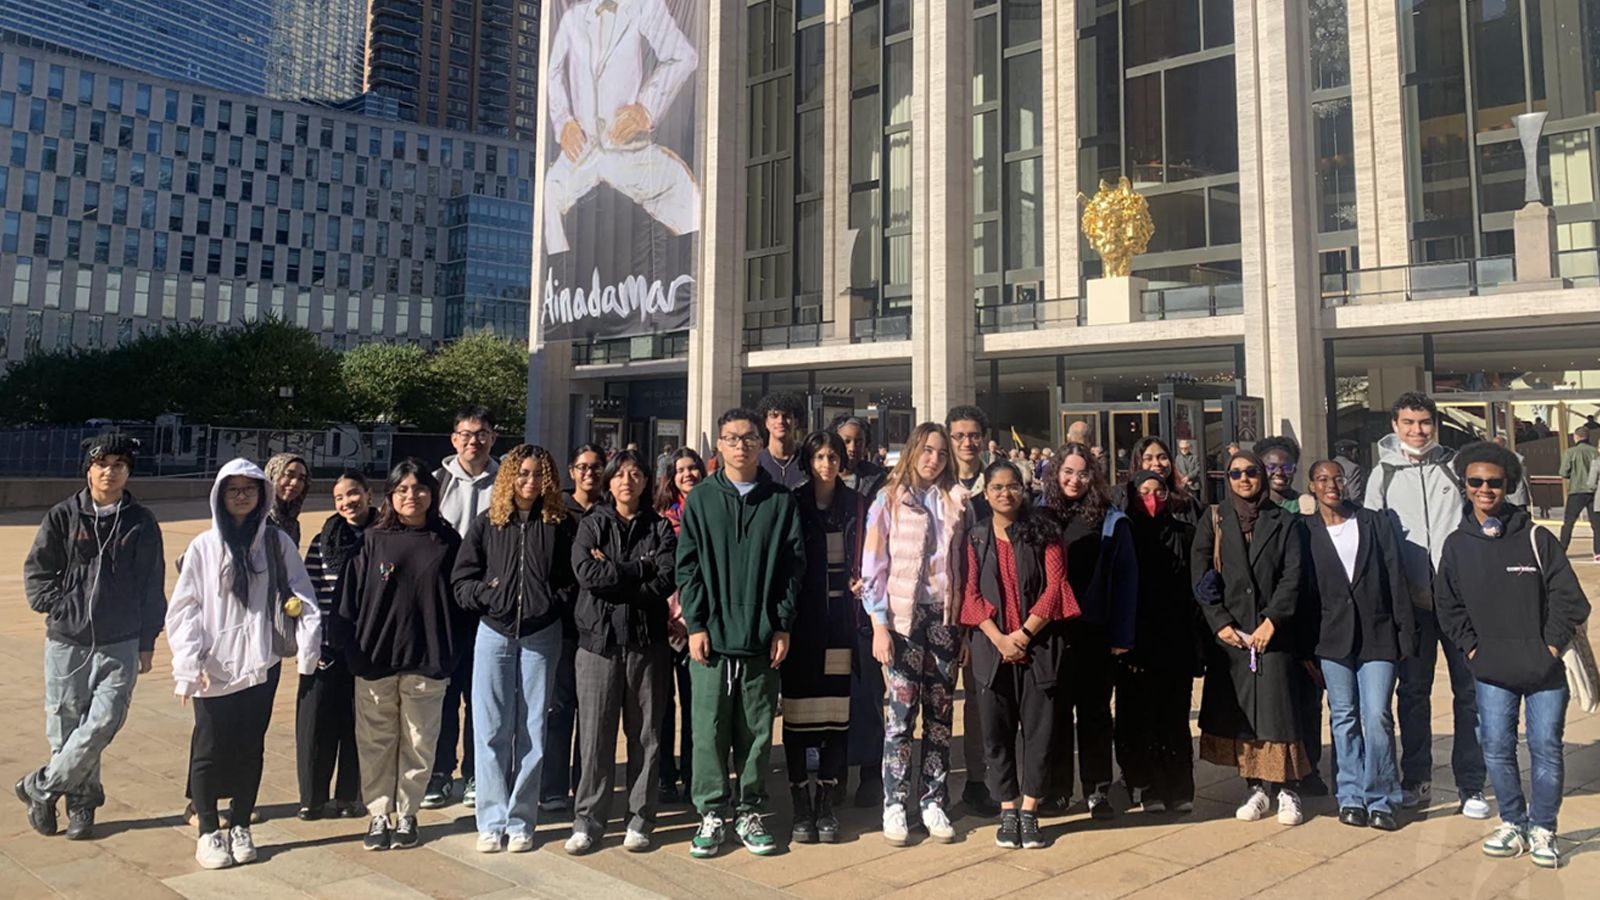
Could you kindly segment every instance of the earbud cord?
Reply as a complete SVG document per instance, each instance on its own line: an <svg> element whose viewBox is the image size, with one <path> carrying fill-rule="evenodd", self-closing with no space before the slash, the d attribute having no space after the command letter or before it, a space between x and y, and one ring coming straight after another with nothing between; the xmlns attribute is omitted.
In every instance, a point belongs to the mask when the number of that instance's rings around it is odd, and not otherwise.
<svg viewBox="0 0 1600 900"><path fill-rule="evenodd" d="M111 528L103 540L98 537L98 525L101 517L97 510L95 516L97 551L94 561L95 568L86 600L88 608L88 620L91 637L91 645L89 653L82 662L64 677L72 678L93 660L98 648L98 637L94 624L94 600L103 572L105 551L115 540L124 500L119 499L113 519Z"/></svg>

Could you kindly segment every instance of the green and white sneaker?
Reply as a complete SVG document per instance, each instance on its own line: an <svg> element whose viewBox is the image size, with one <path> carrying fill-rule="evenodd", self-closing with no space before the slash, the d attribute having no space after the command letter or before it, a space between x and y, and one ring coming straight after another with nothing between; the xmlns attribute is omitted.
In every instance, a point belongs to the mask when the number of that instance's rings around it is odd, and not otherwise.
<svg viewBox="0 0 1600 900"><path fill-rule="evenodd" d="M474 809L476 805L476 787L475 778L471 777L465 779L463 795L463 807L470 809Z"/></svg>
<svg viewBox="0 0 1600 900"><path fill-rule="evenodd" d="M738 836L747 850L753 854L760 856L768 855L776 851L778 847L775 837L765 828L762 816L758 813L744 813L738 818L735 829Z"/></svg>
<svg viewBox="0 0 1600 900"><path fill-rule="evenodd" d="M1561 862L1555 833L1549 829L1533 826L1529 828L1527 837L1533 861L1538 866L1548 868L1559 868Z"/></svg>
<svg viewBox="0 0 1600 900"><path fill-rule="evenodd" d="M700 827L691 841L690 853L693 858L709 858L718 855L726 837L725 822L721 816L714 812L704 814Z"/></svg>
<svg viewBox="0 0 1600 900"><path fill-rule="evenodd" d="M1482 849L1485 855L1498 858L1512 858L1517 857L1529 851L1528 837L1522 827L1509 823L1502 822L1490 836L1482 843Z"/></svg>

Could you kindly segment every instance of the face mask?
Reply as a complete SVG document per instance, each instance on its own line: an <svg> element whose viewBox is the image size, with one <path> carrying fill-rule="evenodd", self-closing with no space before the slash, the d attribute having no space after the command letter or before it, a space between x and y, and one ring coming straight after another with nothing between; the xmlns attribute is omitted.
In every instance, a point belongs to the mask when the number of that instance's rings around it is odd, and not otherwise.
<svg viewBox="0 0 1600 900"><path fill-rule="evenodd" d="M1413 448L1402 440L1400 444L1402 451L1407 455L1414 458L1421 458L1429 455L1440 446L1436 439L1430 439L1422 448Z"/></svg>
<svg viewBox="0 0 1600 900"><path fill-rule="evenodd" d="M1140 497L1147 514L1153 518L1157 516L1160 508L1161 502L1159 496L1152 494L1145 494Z"/></svg>

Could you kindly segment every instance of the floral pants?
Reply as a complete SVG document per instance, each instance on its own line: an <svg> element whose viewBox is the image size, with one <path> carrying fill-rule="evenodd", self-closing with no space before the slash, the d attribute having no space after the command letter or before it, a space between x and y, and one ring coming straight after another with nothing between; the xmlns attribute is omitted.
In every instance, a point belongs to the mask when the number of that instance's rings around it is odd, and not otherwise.
<svg viewBox="0 0 1600 900"><path fill-rule="evenodd" d="M947 783L952 725L953 697L957 674L960 628L942 624L942 610L919 605L915 611L909 637L893 634L894 649L893 662L886 669L889 700L883 755L883 781L886 806L897 804L909 807L913 784L911 738L920 704L923 720L920 807L949 805Z"/></svg>

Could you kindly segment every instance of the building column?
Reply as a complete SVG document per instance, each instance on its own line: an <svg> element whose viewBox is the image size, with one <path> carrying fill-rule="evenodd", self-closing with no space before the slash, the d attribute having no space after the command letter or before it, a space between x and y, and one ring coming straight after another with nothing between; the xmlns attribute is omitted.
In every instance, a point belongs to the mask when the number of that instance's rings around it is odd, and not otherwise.
<svg viewBox="0 0 1600 900"><path fill-rule="evenodd" d="M1241 233L1247 376L1250 393L1265 399L1267 433L1294 436L1310 455L1319 455L1326 450L1320 304L1317 278L1313 186L1309 175L1312 163L1312 127L1310 123L1305 12L1302 4L1236 0L1234 7L1241 195Z"/></svg>
<svg viewBox="0 0 1600 900"><path fill-rule="evenodd" d="M1406 163L1407 143L1404 137L1404 99L1399 5L1393 0L1348 0L1350 74L1360 268L1367 269L1410 264L1408 199L1411 194Z"/></svg>
<svg viewBox="0 0 1600 900"><path fill-rule="evenodd" d="M708 32L700 67L706 83L701 141L703 214L696 291L695 326L689 332L686 445L702 449L714 444L716 417L739 402L743 371L742 316L744 236L741 222L745 179L741 162L748 106L743 87L745 8L744 0L713 0L707 7Z"/></svg>
<svg viewBox="0 0 1600 900"><path fill-rule="evenodd" d="M913 131L912 338L912 398L918 420L942 420L951 406L974 402L974 359L976 350L971 263L971 76L968 63L972 26L970 2L959 0L923 0L914 4Z"/></svg>
<svg viewBox="0 0 1600 900"><path fill-rule="evenodd" d="M1080 268L1079 151L1077 60L1077 17L1071 4L1045 3L1042 14L1042 32L1045 37L1042 50L1044 157L1043 189L1048 205L1044 219L1045 275L1044 298L1053 299L1078 297Z"/></svg>

